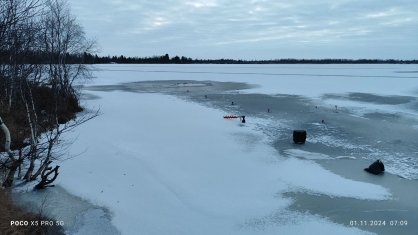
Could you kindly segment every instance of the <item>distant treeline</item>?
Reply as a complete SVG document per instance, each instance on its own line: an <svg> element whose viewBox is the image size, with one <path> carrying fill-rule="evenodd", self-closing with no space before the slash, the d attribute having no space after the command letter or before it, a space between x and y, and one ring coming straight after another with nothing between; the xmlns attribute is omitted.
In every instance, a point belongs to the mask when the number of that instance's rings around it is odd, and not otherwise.
<svg viewBox="0 0 418 235"><path fill-rule="evenodd" d="M127 57L122 55L118 56L99 56L96 54L85 53L83 54L66 54L66 63L71 64L107 64L111 63L124 64L418 64L418 60L379 59L294 59L290 58L265 60L246 60L224 59L193 59L189 57L181 56L177 56L171 57L167 54L161 56L143 57ZM24 56L18 59L20 63L39 64L48 64L52 58L59 57L59 55L51 55L51 53L47 54L43 52L27 52ZM9 62L8 52L4 51L0 51L0 64Z"/></svg>
<svg viewBox="0 0 418 235"><path fill-rule="evenodd" d="M118 63L123 64L418 64L418 60L375 59L289 59L291 58L283 59L261 60L246 60L224 59L194 59L183 56L177 56L171 57L167 54L161 56L145 57L126 57L122 55L120 56L102 56L87 54L83 56L84 63L97 64Z"/></svg>

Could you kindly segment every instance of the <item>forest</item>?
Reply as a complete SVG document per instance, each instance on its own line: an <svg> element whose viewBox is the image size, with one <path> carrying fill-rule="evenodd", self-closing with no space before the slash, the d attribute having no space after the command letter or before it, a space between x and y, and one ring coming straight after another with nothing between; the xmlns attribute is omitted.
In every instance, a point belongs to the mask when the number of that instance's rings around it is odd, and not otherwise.
<svg viewBox="0 0 418 235"><path fill-rule="evenodd" d="M99 56L86 53L82 57L78 56L74 56L72 60L79 63L98 64L118 63L119 64L418 64L418 60L408 60L386 59L296 59L288 58L282 59L260 60L213 59L193 59L189 57L181 56L175 56L171 57L167 54L159 56L145 57L127 57L122 55L118 56Z"/></svg>

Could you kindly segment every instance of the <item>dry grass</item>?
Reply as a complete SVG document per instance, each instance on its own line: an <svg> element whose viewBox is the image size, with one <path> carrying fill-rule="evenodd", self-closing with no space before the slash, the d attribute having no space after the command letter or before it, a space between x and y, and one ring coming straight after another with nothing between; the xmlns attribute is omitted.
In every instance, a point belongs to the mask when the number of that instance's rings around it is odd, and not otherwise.
<svg viewBox="0 0 418 235"><path fill-rule="evenodd" d="M18 207L14 205L10 199L8 192L4 190L0 189L0 235L39 235L50 234L57 235L64 234L62 227L58 226L31 226L31 221L38 221L39 224L41 220L45 221L45 220L49 221L50 220L40 215L29 213ZM10 221L28 221L28 226L12 226Z"/></svg>
<svg viewBox="0 0 418 235"><path fill-rule="evenodd" d="M57 115L58 121L59 124L63 124L75 118L77 113L83 110L78 101L78 97L74 95L58 95L57 97L51 88L43 86L35 86L30 89L35 103L36 114L38 119L37 128L40 133L49 130L56 122L55 115ZM0 102L0 115L10 131L12 140L11 149L18 149L27 145L24 140L30 137L30 131L25 105L20 98L14 99L12 111L8 112L4 102ZM4 137L0 132L0 143L5 143L4 142ZM0 144L0 152L4 150L3 145ZM0 99L5 97L0 97Z"/></svg>

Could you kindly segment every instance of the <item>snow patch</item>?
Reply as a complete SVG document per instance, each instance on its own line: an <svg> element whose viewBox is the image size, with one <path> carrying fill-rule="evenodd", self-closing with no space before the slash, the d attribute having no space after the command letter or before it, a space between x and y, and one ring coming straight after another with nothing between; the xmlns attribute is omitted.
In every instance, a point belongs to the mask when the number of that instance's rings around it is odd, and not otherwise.
<svg viewBox="0 0 418 235"><path fill-rule="evenodd" d="M367 149L370 147L366 145L355 145L347 142L347 141L340 139L335 138L334 136L326 135L313 136L311 135L309 139L309 142L312 143L321 143L331 147L341 147L347 149Z"/></svg>
<svg viewBox="0 0 418 235"><path fill-rule="evenodd" d="M313 161L290 158L280 163L278 171L281 180L289 185L294 191L304 191L317 194L323 194L338 197L348 197L361 199L378 200L383 200L390 199L391 193L386 189L378 185L356 181L344 178L325 169Z"/></svg>
<svg viewBox="0 0 418 235"><path fill-rule="evenodd" d="M358 159L354 156L336 156L338 157L334 157L337 159Z"/></svg>
<svg viewBox="0 0 418 235"><path fill-rule="evenodd" d="M307 159L312 160L318 160L333 159L328 155L319 153L309 152L297 149L286 149L288 150L284 150L284 151L287 155L291 157L295 157Z"/></svg>

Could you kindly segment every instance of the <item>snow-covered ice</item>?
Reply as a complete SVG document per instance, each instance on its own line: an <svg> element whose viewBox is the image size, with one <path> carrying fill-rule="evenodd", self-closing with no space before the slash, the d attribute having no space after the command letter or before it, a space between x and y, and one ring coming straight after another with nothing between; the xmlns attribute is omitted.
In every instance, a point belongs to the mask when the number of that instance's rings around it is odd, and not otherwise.
<svg viewBox="0 0 418 235"><path fill-rule="evenodd" d="M373 200L381 200L390 197L390 192L381 186L346 179L326 170L316 163L306 160L280 157L273 148L265 143L263 135L257 131L222 118L224 112L173 97L159 94L142 94L123 92L88 92L100 99L88 100L87 105L91 108L100 108L102 114L76 130L66 138L75 140L70 149L70 154L78 156L63 163L59 184L72 193L101 206L107 207L114 215L112 222L124 234L272 234L283 233L310 234L315 233L326 234L362 234L359 229L346 227L331 222L325 218L312 215L299 215L307 218L295 224L281 223L274 223L260 230L254 230L245 225L250 221L262 218L275 213L285 212L287 207L292 203L290 199L281 197L280 193L296 191L304 191L338 197L348 197ZM252 146L248 148L247 136L250 140ZM298 216L296 212L288 215L293 217ZM97 84L103 82L99 76ZM297 174L301 170L305 174ZM114 79L114 83L120 82Z"/></svg>
<svg viewBox="0 0 418 235"><path fill-rule="evenodd" d="M85 105L92 109L100 108L101 114L65 137L74 141L69 154L77 157L64 161L58 183L70 192L100 206L107 207L113 214L112 223L124 234L368 234L356 228L337 224L321 216L291 211L287 209L293 200L281 194L288 192L301 192L362 200L383 200L391 198L391 192L379 185L347 179L324 168L313 160L331 160L329 155L293 149L283 150L286 156L282 156L271 146L262 131L264 125L272 125L273 120L258 120L259 125L248 123L243 126L233 120L224 120L222 111L166 95L122 92L86 91ZM303 95L327 105L346 105L362 115L368 112L403 112L415 115L415 111L402 106L386 105L322 98L324 94L347 94L351 92L362 92L371 94L417 96L417 76L392 72L404 69L413 70L415 65L390 66L384 65L358 65L354 66L330 65L326 66L252 65L100 65L95 72L96 79L86 86L111 85L130 82L160 80L196 80L193 84L176 84L180 87L204 86L203 80L241 82L258 85L246 93L283 94ZM368 146L352 146L346 142L324 135L309 137L311 143L319 142L350 149ZM88 223L88 215L81 215L78 219ZM91 231L92 227L81 227L79 232Z"/></svg>
<svg viewBox="0 0 418 235"><path fill-rule="evenodd" d="M418 89L417 85L418 75L409 73L398 73L400 71L417 69L417 65L205 65L197 64L195 65L97 65L95 75L100 79L94 80L94 85L108 85L125 82L160 80L171 80L175 79L204 81L208 80L215 81L227 81L244 82L259 85L248 91L252 93L275 94L291 94L317 98L325 94L340 94L352 92L358 92L385 95L417 95Z"/></svg>
<svg viewBox="0 0 418 235"><path fill-rule="evenodd" d="M278 167L278 174L280 179L285 182L296 191L303 191L340 197L349 197L361 199L365 199L384 200L390 198L391 194L384 188L380 186L346 179L322 168L320 165L312 161L303 161L293 158L292 158L280 163Z"/></svg>

